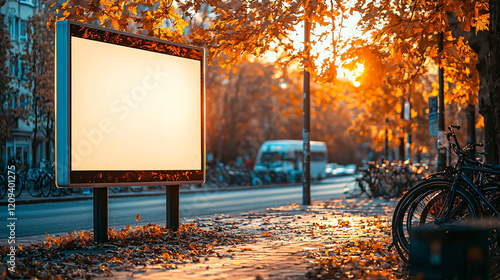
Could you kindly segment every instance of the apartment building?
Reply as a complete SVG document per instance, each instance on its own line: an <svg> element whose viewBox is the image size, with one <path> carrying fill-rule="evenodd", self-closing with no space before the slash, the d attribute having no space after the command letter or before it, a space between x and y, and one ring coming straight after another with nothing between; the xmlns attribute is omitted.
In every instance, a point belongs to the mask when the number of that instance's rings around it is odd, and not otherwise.
<svg viewBox="0 0 500 280"><path fill-rule="evenodd" d="M24 86L26 79L26 69L20 57L23 51L24 45L28 39L26 30L28 19L33 14L38 12L41 6L40 0L16 0L18 1L7 0L3 7L1 7L0 12L4 17L4 25L7 26L10 34L12 46L12 51L8 62L12 79L11 83L13 96L4 105L6 108L15 109L29 106L28 102L30 93ZM32 154L33 127L20 119L16 119L14 127L11 131L11 137L4 142L0 144L0 168L4 167L12 157L17 158L24 165L31 165ZM45 149L39 147L38 152L38 158L51 158L45 154ZM40 147L44 144L40 142Z"/></svg>

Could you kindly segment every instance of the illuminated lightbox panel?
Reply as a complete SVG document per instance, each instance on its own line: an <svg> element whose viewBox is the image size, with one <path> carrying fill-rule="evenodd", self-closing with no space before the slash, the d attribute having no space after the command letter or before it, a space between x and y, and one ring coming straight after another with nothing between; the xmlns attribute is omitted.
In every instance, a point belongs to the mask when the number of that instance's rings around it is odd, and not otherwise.
<svg viewBox="0 0 500 280"><path fill-rule="evenodd" d="M204 179L205 138L204 49L111 30L71 21L56 22L56 182L59 187L154 185L193 183L202 183Z"/></svg>

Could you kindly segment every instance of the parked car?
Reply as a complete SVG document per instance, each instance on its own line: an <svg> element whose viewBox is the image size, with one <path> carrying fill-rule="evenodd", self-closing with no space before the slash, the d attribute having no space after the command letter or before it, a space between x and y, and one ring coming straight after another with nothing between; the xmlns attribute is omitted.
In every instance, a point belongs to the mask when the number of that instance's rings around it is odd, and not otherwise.
<svg viewBox="0 0 500 280"><path fill-rule="evenodd" d="M326 177L331 177L335 175L334 171L335 173L336 168L338 168L338 164L336 163L327 163L326 166L325 171Z"/></svg>
<svg viewBox="0 0 500 280"><path fill-rule="evenodd" d="M345 166L343 165L339 165L333 170L332 174L335 176L339 176L345 174Z"/></svg>
<svg viewBox="0 0 500 280"><path fill-rule="evenodd" d="M347 174L352 175L356 173L357 168L356 164L349 164L347 165L346 165L344 169L344 173Z"/></svg>

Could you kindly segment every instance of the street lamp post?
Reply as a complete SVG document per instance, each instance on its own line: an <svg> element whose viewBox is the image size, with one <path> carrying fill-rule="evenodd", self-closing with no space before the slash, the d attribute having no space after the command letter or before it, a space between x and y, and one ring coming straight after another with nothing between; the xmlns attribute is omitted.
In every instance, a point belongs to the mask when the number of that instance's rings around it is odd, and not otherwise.
<svg viewBox="0 0 500 280"><path fill-rule="evenodd" d="M405 140L404 136L405 132L405 128L404 125L402 129L402 134L400 135L399 158L402 161L406 160L405 159ZM405 119L405 101L403 96L400 103L401 105L400 119L403 120Z"/></svg>
<svg viewBox="0 0 500 280"><path fill-rule="evenodd" d="M406 158L411 161L411 146L412 142L411 127L411 106L412 86L410 81L408 88L408 98L406 102L405 103L405 119L407 122L407 132L406 153Z"/></svg>
<svg viewBox="0 0 500 280"><path fill-rule="evenodd" d="M385 132L384 149L384 153L385 159L383 160L389 160L389 148L388 131L388 126L389 120L387 117L385 121L386 123Z"/></svg>
<svg viewBox="0 0 500 280"><path fill-rule="evenodd" d="M439 86L438 101L438 135L441 136L437 139L443 139L442 135L444 135L445 126L444 115L444 70L441 65L439 68L438 77ZM444 171L446 164L446 151L442 145L438 143L438 171ZM438 45L439 54L442 55L444 37L443 32L439 32Z"/></svg>
<svg viewBox="0 0 500 280"><path fill-rule="evenodd" d="M304 46L306 53L306 57L304 58L303 85L303 155L303 205L311 205L310 186L310 82L309 63L308 65L310 54L309 48L310 40L310 32L311 24L310 19L307 15L304 20ZM305 14L308 15L307 7L306 9Z"/></svg>

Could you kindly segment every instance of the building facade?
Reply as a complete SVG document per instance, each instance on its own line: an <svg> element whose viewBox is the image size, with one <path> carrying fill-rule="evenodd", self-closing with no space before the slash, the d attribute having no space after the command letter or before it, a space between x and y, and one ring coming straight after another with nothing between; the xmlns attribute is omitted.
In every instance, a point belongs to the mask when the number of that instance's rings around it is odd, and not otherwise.
<svg viewBox="0 0 500 280"><path fill-rule="evenodd" d="M23 109L29 112L30 108L29 98L30 94L25 87L26 81L26 68L21 57L25 45L28 39L27 32L28 18L39 11L42 5L40 0L16 0L18 1L7 0L3 7L1 7L0 12L3 16L4 20L4 26L7 26L10 34L12 47L7 64L9 65L9 71L12 78L11 85L12 90L11 94L3 106L8 109ZM32 160L33 126L20 118L15 118L15 123L11 130L10 136L0 146L1 157L0 168L4 168L12 158L16 158L23 166L32 166ZM54 159L44 148L44 143L39 143L37 159Z"/></svg>

